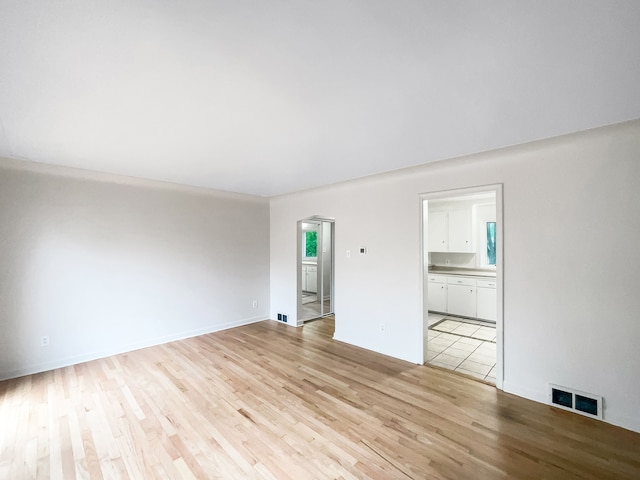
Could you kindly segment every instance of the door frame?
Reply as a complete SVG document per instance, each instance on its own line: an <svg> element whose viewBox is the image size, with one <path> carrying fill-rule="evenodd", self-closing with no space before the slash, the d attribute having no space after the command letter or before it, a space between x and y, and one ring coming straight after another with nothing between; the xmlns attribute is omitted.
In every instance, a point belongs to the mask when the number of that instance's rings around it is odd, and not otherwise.
<svg viewBox="0 0 640 480"><path fill-rule="evenodd" d="M424 336L428 327L428 284L427 280L428 270L428 206L425 210L425 204L430 200L469 195L485 192L495 192L496 206L496 282L497 304L496 333L496 388L502 390L504 381L504 251L503 196L503 183L429 192L419 195L420 207L420 256L421 260L420 271L422 298L422 320L420 329L422 333L420 337L423 360L426 364L427 349Z"/></svg>
<svg viewBox="0 0 640 480"><path fill-rule="evenodd" d="M311 320L312 318L306 319L302 318L302 259L303 255L302 250L302 223L315 223L319 224L319 234L323 231L322 223L331 223L331 250L330 263L331 267L330 282L330 312L323 313L324 297L324 266L320 265L323 254L322 249L324 249L322 235L319 235L319 241L318 245L320 251L317 257L318 261L317 276L318 274L317 295L320 299L321 311L321 315L313 318L318 318L330 315L335 314L335 218L315 215L297 221L297 257L296 261L297 265L297 275L296 290L297 306L296 325L299 326L303 325L305 321Z"/></svg>

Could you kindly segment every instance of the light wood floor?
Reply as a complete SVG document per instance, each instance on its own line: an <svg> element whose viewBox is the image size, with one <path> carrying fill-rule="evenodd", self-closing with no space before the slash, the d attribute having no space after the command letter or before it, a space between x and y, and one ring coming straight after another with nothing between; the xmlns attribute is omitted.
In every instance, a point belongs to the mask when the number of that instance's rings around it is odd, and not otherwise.
<svg viewBox="0 0 640 480"><path fill-rule="evenodd" d="M295 329L275 322L264 322L0 383L0 479L155 478L239 479L244 478L298 479L316 478L435 479L640 479L640 435L600 422L505 394L490 386L442 370L406 363L331 340L333 321L325 319Z"/></svg>

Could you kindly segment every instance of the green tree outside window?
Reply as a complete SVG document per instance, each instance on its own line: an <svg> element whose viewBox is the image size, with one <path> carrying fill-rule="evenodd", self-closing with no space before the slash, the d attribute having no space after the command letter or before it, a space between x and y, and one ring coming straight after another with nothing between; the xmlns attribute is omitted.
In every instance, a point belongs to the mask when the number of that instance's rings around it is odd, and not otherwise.
<svg viewBox="0 0 640 480"><path fill-rule="evenodd" d="M313 231L306 232L305 253L305 257L317 257L317 232Z"/></svg>

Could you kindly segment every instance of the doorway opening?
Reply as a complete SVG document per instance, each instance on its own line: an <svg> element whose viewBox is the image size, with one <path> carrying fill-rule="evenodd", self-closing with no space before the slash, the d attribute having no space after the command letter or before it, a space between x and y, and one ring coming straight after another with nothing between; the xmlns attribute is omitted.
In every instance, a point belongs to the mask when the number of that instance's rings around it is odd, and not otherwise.
<svg viewBox="0 0 640 480"><path fill-rule="evenodd" d="M334 255L335 223L334 219L315 216L298 221L297 262L298 275L297 290L297 316L299 325L307 321L334 315Z"/></svg>
<svg viewBox="0 0 640 480"><path fill-rule="evenodd" d="M502 185L491 186L432 193L421 196L423 227L423 340L424 363L458 372L502 388L503 372L502 251Z"/></svg>

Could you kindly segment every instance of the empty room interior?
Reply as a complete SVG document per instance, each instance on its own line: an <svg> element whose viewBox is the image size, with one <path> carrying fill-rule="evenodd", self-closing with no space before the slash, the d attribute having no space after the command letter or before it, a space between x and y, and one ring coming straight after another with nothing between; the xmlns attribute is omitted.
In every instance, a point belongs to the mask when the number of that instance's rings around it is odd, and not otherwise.
<svg viewBox="0 0 640 480"><path fill-rule="evenodd" d="M346 479L640 479L640 297L631 286L640 265L640 9L638 1L389 1L311 2L241 1L0 1L0 479L108 479L177 478Z"/></svg>

